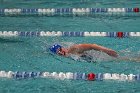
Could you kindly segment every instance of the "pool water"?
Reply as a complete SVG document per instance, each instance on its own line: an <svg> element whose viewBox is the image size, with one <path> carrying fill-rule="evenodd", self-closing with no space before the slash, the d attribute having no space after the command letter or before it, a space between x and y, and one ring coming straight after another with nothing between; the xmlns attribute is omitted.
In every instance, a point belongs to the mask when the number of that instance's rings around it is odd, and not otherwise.
<svg viewBox="0 0 140 93"><path fill-rule="evenodd" d="M10 71L37 71L60 72L77 72L88 73L92 72L97 73L122 73L129 74L131 73L136 74L140 73L140 63L131 61L109 61L111 60L105 61L101 60L94 63L76 61L69 58L65 58L60 56L55 55L51 55L49 51L47 50L48 46L54 43L60 43L68 45L74 44L85 43L93 43L97 44L113 49L123 56L132 57L139 57L140 55L139 47L140 47L140 37L123 38L123 39L104 37L38 37L26 38L0 38L0 70ZM60 16L52 17L39 17L27 16L23 17L17 16L19 17L0 17L0 30L3 31L95 31L114 32L118 31L129 32L139 31L140 19L139 17L94 17L58 17ZM101 81L93 81L71 80L66 80L44 79L40 78L36 79L26 79L20 80L1 78L0 81L0 93L23 93L21 92L28 93L140 93L140 84L136 81L132 82L126 81L115 81L111 80ZM61 1L57 0L22 0L15 1L9 0L0 0L0 8L42 8L46 7L50 8L75 7L139 7L140 0L119 0L115 1L111 0L76 0L78 1L72 0L65 0Z"/></svg>

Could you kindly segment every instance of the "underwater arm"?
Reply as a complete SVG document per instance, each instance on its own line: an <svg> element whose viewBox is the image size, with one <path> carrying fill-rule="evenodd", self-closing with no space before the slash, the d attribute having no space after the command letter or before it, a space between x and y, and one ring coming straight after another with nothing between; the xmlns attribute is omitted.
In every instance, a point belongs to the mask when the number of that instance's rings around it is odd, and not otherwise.
<svg viewBox="0 0 140 93"><path fill-rule="evenodd" d="M116 60L121 61L131 61L132 63L132 61L136 62L140 62L140 58L136 58L124 57L118 57L118 59Z"/></svg>

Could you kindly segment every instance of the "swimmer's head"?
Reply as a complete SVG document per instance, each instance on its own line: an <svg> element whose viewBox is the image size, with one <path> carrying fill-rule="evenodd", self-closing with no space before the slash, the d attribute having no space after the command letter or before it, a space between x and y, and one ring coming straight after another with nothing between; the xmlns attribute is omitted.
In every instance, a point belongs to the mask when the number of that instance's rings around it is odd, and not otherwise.
<svg viewBox="0 0 140 93"><path fill-rule="evenodd" d="M54 45L49 48L51 52L52 52L59 55L66 56L66 49L61 46L62 45L56 44Z"/></svg>
<svg viewBox="0 0 140 93"><path fill-rule="evenodd" d="M54 45L49 48L51 52L56 53L57 55L57 51L62 48L62 46L58 44L56 44Z"/></svg>

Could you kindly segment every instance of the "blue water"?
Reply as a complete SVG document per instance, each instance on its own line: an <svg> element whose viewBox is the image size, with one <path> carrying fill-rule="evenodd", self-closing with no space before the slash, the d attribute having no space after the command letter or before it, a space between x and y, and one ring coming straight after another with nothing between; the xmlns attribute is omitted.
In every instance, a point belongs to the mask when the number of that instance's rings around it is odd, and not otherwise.
<svg viewBox="0 0 140 93"><path fill-rule="evenodd" d="M88 73L92 72L97 73L123 73L128 74L132 73L135 74L140 73L140 63L131 61L132 62L124 61L109 61L109 60L105 62L102 60L95 63L81 62L59 56L52 56L47 50L46 52L46 47L56 42L68 44L75 43L75 44L84 43L94 43L113 49L119 53L120 55L130 57L130 56L139 57L140 38L138 37L120 39L103 37L37 37L33 38L0 38L0 70L10 71L38 71L61 72L82 72ZM139 31L140 19L139 17L58 17L60 16L54 17L29 17L27 16L23 17L0 17L0 30L3 31L43 31L41 30L48 31L106 31L104 32L119 31L128 32L135 31ZM44 79L39 78L37 79L32 79L18 80L12 79L0 78L0 93L61 93L140 93L140 86L139 82L117 81L90 81L66 80ZM56 8L67 7L139 7L140 1L138 0L116 0L118 1L110 0L76 0L78 1L72 0L65 0L61 1L55 0L20 0L16 1L10 0L0 0L0 8L42 8L47 7L51 8L52 7Z"/></svg>

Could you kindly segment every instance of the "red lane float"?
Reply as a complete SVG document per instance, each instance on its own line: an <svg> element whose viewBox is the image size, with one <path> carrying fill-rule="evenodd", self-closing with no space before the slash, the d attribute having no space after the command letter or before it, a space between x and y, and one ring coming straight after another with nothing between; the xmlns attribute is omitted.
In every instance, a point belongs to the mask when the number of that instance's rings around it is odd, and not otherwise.
<svg viewBox="0 0 140 93"><path fill-rule="evenodd" d="M95 74L93 73L89 73L87 79L91 81L95 80Z"/></svg>
<svg viewBox="0 0 140 93"><path fill-rule="evenodd" d="M122 38L123 36L123 32L118 32L117 35L118 38Z"/></svg>
<svg viewBox="0 0 140 93"><path fill-rule="evenodd" d="M139 8L134 8L133 11L135 12L139 12Z"/></svg>

